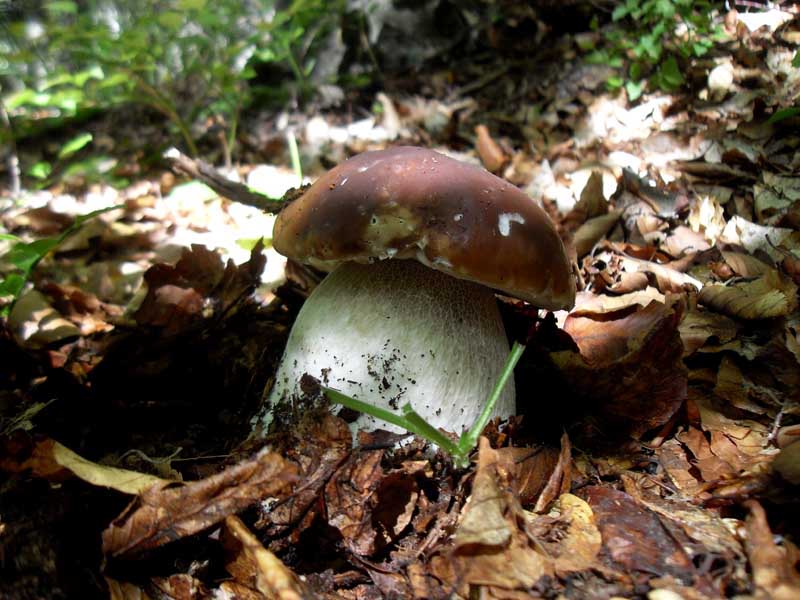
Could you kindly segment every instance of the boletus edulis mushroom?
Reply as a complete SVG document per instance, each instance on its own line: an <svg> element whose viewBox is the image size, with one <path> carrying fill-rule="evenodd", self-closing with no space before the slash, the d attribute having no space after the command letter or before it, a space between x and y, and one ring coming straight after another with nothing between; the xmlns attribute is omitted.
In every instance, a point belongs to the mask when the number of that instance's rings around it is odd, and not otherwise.
<svg viewBox="0 0 800 600"><path fill-rule="evenodd" d="M277 216L273 237L274 248L287 257L329 272L303 305L292 328L261 423L270 422L269 407L302 395L298 384L305 373L354 398L392 410L408 403L433 426L459 433L474 422L501 371L510 350L494 291L529 302L542 309L564 309L574 305L575 286L566 252L549 217L530 197L508 182L484 170L427 149L415 147L398 147L356 155L328 172ZM495 415L508 416L516 412L514 385L509 383L496 405ZM353 427L397 430L394 426L362 414Z"/></svg>

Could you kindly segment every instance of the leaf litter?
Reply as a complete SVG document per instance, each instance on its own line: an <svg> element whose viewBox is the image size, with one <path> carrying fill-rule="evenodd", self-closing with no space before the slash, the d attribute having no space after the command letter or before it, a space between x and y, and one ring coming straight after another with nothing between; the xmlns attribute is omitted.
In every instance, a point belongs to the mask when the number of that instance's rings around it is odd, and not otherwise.
<svg viewBox="0 0 800 600"><path fill-rule="evenodd" d="M737 29L738 42L764 64L757 77L736 53L715 68L691 65L706 88L682 101L655 92L630 106L621 95L603 94L596 66L570 61L559 79L544 73L524 102L541 106L538 116L501 113L514 105L513 68L498 69L491 85L436 89L469 73L430 78L423 95L381 94L386 123L335 124L331 115L308 118L301 140L313 154L315 134L329 140L321 164L395 140L433 145L499 173L541 200L558 225L576 265L580 291L574 310L541 319L520 303L502 302L504 315L520 337L532 332L517 374L520 416L487 427L470 469L460 471L422 442L362 431L354 441L345 420L322 407L293 407L264 443L248 424L270 381L294 316L318 275L286 262L269 248L270 217L197 189L180 197L171 174L118 191L93 187L77 198L58 190L33 194L23 210L9 207L2 216L5 229L25 238L59 234L80 214L122 202L125 208L102 216L42 261L2 330L3 471L9 476L0 503L2 550L17 581L35 568L37 557L50 556L50 565L25 580L31 591L55 586L64 568L91 568L111 598L469 598L799 598L797 488L800 483L800 313L800 207L796 133L768 122L770 112L786 105L796 84L781 65L792 57L769 50L767 29ZM21 599L19 589L0 584L0 595Z"/></svg>

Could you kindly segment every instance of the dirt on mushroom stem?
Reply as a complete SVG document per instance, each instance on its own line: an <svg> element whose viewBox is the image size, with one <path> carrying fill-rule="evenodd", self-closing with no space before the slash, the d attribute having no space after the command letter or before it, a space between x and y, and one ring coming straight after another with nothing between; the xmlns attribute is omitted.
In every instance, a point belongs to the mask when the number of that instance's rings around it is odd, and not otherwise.
<svg viewBox="0 0 800 600"><path fill-rule="evenodd" d="M410 260L388 260L369 264L345 263L329 275L312 294L303 306L294 325L265 410L258 417L257 423L265 427L273 420L269 407L274 408L293 400L302 402L304 395L299 383L305 373L317 378L324 384L355 398L393 411L408 403L433 426L459 433L474 422L503 367L509 347L494 293L487 287L451 277ZM498 403L494 414L508 417L515 412L515 394L513 385L508 385ZM367 415L361 415L350 425L354 430L380 428L398 432L396 427Z"/></svg>

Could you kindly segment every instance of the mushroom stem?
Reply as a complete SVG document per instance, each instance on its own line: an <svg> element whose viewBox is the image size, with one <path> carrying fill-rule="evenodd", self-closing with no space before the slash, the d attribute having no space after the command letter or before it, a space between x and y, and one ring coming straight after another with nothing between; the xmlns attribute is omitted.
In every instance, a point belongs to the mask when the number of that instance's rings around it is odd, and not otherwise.
<svg viewBox="0 0 800 600"><path fill-rule="evenodd" d="M344 263L326 277L304 304L291 331L267 406L274 407L293 398L302 398L298 381L306 373L319 379L326 385L357 399L394 411L409 402L415 411L434 426L459 433L475 421L502 370L509 348L494 293L486 287L452 277L410 260L386 260L370 264ZM510 381L495 407L494 415L508 416L515 411L514 383ZM351 427L371 429L380 428L397 431L397 427L368 415L360 415ZM271 413L260 418L262 426L272 421Z"/></svg>

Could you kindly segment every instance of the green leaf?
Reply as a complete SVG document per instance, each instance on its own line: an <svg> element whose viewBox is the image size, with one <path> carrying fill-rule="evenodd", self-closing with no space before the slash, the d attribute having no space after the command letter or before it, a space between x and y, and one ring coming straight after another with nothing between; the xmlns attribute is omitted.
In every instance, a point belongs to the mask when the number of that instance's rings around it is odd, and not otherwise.
<svg viewBox="0 0 800 600"><path fill-rule="evenodd" d="M800 67L800 52L797 52L794 57L792 63L793 67Z"/></svg>
<svg viewBox="0 0 800 600"><path fill-rule="evenodd" d="M158 23L163 27L175 30L180 28L183 23L183 14L175 11L166 11L158 15Z"/></svg>
<svg viewBox="0 0 800 600"><path fill-rule="evenodd" d="M40 180L44 180L50 175L52 171L52 167L50 163L44 161L40 161L30 167L28 171L28 175L36 179Z"/></svg>
<svg viewBox="0 0 800 600"><path fill-rule="evenodd" d="M767 121L768 124L774 124L789 118L800 115L800 107L794 106L796 107L791 107L780 109L773 114Z"/></svg>
<svg viewBox="0 0 800 600"><path fill-rule="evenodd" d="M633 102L638 99L641 95L643 91L645 85L644 81L629 81L625 84L625 88L629 101Z"/></svg>
<svg viewBox="0 0 800 600"><path fill-rule="evenodd" d="M54 0L46 3L46 10L51 13L56 14L77 14L77 3L66 0Z"/></svg>
<svg viewBox="0 0 800 600"><path fill-rule="evenodd" d="M11 296L16 298L23 288L27 279L26 277L18 273L11 273L0 281L0 296Z"/></svg>
<svg viewBox="0 0 800 600"><path fill-rule="evenodd" d="M679 87L685 82L682 74L680 71L677 61L673 56L669 56L661 65L659 70L660 80L668 89L675 89Z"/></svg>
<svg viewBox="0 0 800 600"><path fill-rule="evenodd" d="M60 150L58 154L58 158L61 159L67 158L75 153L92 141L93 137L91 133L83 133L66 143Z"/></svg>
<svg viewBox="0 0 800 600"><path fill-rule="evenodd" d="M618 89L622 87L624 83L623 78L619 76L612 76L607 79L607 84L610 89Z"/></svg>

